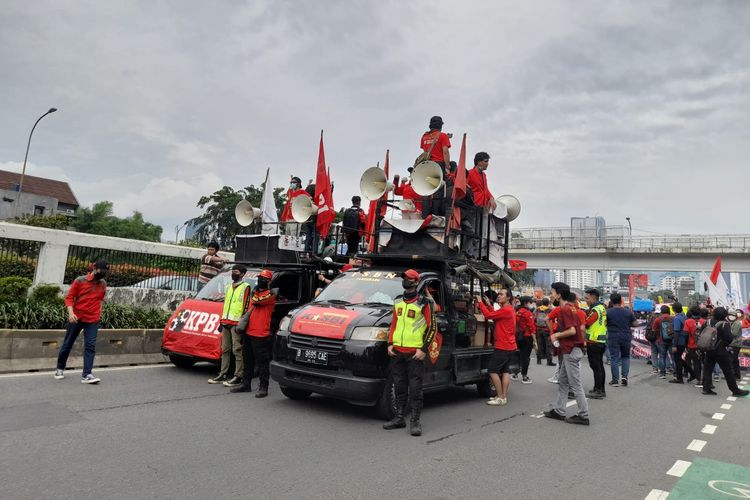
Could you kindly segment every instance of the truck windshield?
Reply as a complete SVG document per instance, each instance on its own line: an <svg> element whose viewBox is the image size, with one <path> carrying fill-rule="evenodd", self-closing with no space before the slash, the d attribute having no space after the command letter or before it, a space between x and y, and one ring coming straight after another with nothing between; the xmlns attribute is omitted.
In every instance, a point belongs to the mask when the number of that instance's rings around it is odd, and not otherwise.
<svg viewBox="0 0 750 500"><path fill-rule="evenodd" d="M208 282L197 294L196 299L214 301L223 301L224 299L226 288L231 282L231 270L227 270L222 272ZM254 288L259 270L247 270L247 272L242 280Z"/></svg>
<svg viewBox="0 0 750 500"><path fill-rule="evenodd" d="M393 305L395 297L403 293L400 274L395 272L387 271L363 271L361 272L346 273L337 277L318 296L314 301L355 304L377 303Z"/></svg>

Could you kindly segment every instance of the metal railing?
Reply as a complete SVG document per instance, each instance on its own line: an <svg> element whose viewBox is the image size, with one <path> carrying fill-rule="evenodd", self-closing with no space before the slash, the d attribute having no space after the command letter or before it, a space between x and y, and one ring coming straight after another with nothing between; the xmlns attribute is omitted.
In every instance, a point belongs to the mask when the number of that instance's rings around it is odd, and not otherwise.
<svg viewBox="0 0 750 500"><path fill-rule="evenodd" d="M31 241L7 238L0 238L0 277L15 276L33 279L35 273L42 242Z"/></svg>
<svg viewBox="0 0 750 500"><path fill-rule="evenodd" d="M562 236L547 238L527 238L515 232L511 240L511 248L517 250L529 249L527 250L588 249L619 250L637 250L663 252L692 252L717 251L731 251L750 252L750 235L693 235L619 236L612 237Z"/></svg>

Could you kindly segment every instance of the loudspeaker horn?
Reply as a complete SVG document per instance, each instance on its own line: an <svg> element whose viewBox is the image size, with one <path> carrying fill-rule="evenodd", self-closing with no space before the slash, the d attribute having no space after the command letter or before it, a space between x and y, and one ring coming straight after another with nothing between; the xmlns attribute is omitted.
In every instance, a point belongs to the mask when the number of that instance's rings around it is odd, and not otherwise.
<svg viewBox="0 0 750 500"><path fill-rule="evenodd" d="M496 199L498 206L501 204L505 206L507 211L507 215L506 218L508 222L515 220L519 215L521 210L521 206L519 200L515 196L506 194L501 196Z"/></svg>
<svg viewBox="0 0 750 500"><path fill-rule="evenodd" d="M375 201L381 198L385 194L393 190L394 188L393 184L389 182L385 174L384 170L378 167L371 167L364 171L360 180L360 190L363 197L370 201Z"/></svg>
<svg viewBox="0 0 750 500"><path fill-rule="evenodd" d="M295 221L299 223L305 223L313 215L317 213L318 207L314 205L311 198L306 195L298 195L293 199L291 207L292 216Z"/></svg>
<svg viewBox="0 0 750 500"><path fill-rule="evenodd" d="M412 186L415 192L421 196L429 196L437 192L443 183L443 170L441 166L434 162L430 161L426 161L419 164L415 167L412 173Z"/></svg>
<svg viewBox="0 0 750 500"><path fill-rule="evenodd" d="M235 217L239 225L244 227L250 225L254 219L258 218L261 214L261 210L252 206L250 202L246 200L241 200L235 207Z"/></svg>

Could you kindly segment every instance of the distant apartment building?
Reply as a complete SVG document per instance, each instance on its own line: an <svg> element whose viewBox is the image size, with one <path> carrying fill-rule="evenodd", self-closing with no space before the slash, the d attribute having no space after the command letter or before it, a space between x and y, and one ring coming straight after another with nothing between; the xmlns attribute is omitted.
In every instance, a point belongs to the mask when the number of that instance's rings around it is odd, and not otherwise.
<svg viewBox="0 0 750 500"><path fill-rule="evenodd" d="M666 275L661 278L660 283L660 290L669 290L675 293L678 288L686 289L690 285L694 291L695 283L695 279L693 276L685 275Z"/></svg>
<svg viewBox="0 0 750 500"><path fill-rule="evenodd" d="M24 176L23 188L19 206L17 208L21 175L18 173L0 170L0 220L11 219L16 216L33 215L74 215L75 210L79 207L79 203L67 182L60 181L27 175Z"/></svg>

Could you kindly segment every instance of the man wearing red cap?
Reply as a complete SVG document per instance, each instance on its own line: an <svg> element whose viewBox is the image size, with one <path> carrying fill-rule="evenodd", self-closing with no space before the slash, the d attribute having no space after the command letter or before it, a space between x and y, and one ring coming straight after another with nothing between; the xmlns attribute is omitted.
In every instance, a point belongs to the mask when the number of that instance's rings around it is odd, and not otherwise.
<svg viewBox="0 0 750 500"><path fill-rule="evenodd" d="M269 269L263 269L258 276L256 285L252 290L249 306L246 313L249 317L243 347L244 371L241 385L231 388L230 392L234 393L251 391L251 381L255 366L258 365L259 388L255 395L256 399L267 397L269 377L271 320L276 300L276 296L270 288L270 284L273 274Z"/></svg>
<svg viewBox="0 0 750 500"><path fill-rule="evenodd" d="M395 389L396 405L394 418L382 426L387 430L406 427L404 416L408 393L411 406L410 432L412 436L420 436L422 432L420 418L423 402L422 388L424 371L424 361L428 347L436 334L436 327L433 314L435 304L431 298L417 293L420 276L416 270L410 269L402 273L403 295L398 297L394 303L393 316L388 339L388 355L392 357L391 373Z"/></svg>

